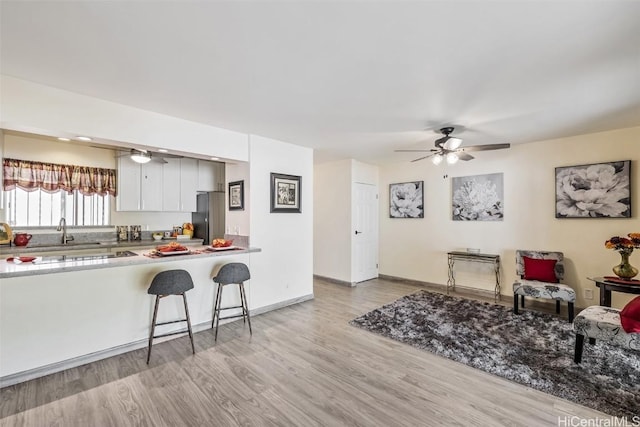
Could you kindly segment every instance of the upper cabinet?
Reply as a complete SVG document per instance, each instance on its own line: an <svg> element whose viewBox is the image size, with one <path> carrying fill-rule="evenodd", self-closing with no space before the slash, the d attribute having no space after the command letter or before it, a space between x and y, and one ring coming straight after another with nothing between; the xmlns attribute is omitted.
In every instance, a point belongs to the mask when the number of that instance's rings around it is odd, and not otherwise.
<svg viewBox="0 0 640 427"><path fill-rule="evenodd" d="M141 169L140 164L133 162L130 158L123 156L118 159L117 181L118 193L116 200L116 209L119 211L135 211L140 210L140 191Z"/></svg>
<svg viewBox="0 0 640 427"><path fill-rule="evenodd" d="M220 191L225 192L225 164L220 162L215 162L203 160L197 160L198 179L197 186L198 191Z"/></svg>
<svg viewBox="0 0 640 427"><path fill-rule="evenodd" d="M197 163L196 159L165 158L166 163L154 161L141 165L124 156L118 159L118 194L116 206L118 211L153 211L192 212L196 210L196 199L198 174Z"/></svg>

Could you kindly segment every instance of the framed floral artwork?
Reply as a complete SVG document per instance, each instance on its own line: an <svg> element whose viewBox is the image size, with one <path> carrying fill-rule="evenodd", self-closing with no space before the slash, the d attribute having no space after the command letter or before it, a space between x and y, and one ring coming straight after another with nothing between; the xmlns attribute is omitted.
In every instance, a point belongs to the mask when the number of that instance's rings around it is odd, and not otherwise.
<svg viewBox="0 0 640 427"><path fill-rule="evenodd" d="M423 181L390 184L389 211L390 218L424 218L423 191Z"/></svg>
<svg viewBox="0 0 640 427"><path fill-rule="evenodd" d="M559 167L555 168L556 199L556 218L631 218L631 199L630 178L631 160L620 161L574 166Z"/></svg>
<svg viewBox="0 0 640 427"><path fill-rule="evenodd" d="M504 217L504 186L503 173L489 174L452 178L452 219L455 221L501 221Z"/></svg>

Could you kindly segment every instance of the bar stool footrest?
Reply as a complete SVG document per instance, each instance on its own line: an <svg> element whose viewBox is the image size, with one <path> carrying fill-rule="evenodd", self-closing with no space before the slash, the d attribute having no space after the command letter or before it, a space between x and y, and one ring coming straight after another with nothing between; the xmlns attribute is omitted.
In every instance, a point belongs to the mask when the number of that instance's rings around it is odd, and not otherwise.
<svg viewBox="0 0 640 427"><path fill-rule="evenodd" d="M182 322L186 322L188 320L186 319L182 319L180 320L169 321L165 322L159 323L154 324L157 326L170 324Z"/></svg>
<svg viewBox="0 0 640 427"><path fill-rule="evenodd" d="M154 339L157 338L175 335L182 334L188 334L190 330L186 329L185 330L167 333L159 335L154 335L153 337Z"/></svg>

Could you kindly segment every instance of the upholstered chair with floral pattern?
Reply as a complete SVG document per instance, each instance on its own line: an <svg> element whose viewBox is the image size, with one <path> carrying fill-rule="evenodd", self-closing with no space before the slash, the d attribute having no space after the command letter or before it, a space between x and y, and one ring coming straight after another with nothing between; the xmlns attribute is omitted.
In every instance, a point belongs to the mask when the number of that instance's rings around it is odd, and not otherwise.
<svg viewBox="0 0 640 427"><path fill-rule="evenodd" d="M580 312L573 322L573 328L576 333L576 338L574 358L575 363L581 363L584 341L585 337L589 339L590 343L594 344L599 340L625 348L640 351L640 333L632 333L625 332L621 322L621 311L615 308L600 306L590 306Z"/></svg>
<svg viewBox="0 0 640 427"><path fill-rule="evenodd" d="M568 285L561 283L564 277L563 252L524 250L516 250L516 271L519 278L513 283L514 305L514 313L518 315L518 297L520 297L520 305L524 307L525 296L556 300L556 313L560 313L560 304L562 300L568 303L568 315L569 323L573 321L576 292Z"/></svg>

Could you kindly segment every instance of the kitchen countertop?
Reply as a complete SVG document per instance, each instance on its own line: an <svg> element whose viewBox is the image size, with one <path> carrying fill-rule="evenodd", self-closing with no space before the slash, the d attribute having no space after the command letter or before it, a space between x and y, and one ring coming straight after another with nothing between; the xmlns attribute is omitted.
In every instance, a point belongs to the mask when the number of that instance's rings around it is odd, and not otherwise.
<svg viewBox="0 0 640 427"><path fill-rule="evenodd" d="M53 262L44 264L28 262L24 263L15 263L2 259L0 263L0 279L25 276L32 276L63 272L97 269L109 268L143 264L160 263L179 260L186 261L199 258L216 257L249 253L260 252L261 248L240 248L231 250L213 251L204 251L205 247L201 246L197 250L203 252L178 255L155 257L146 256L158 243L154 242L144 249L129 250L138 255L118 258L103 258ZM90 245L89 249L98 249L106 246L98 245ZM141 246L140 241L128 246ZM125 248L126 246L118 244L117 248ZM72 249L87 249L76 246ZM70 246L63 249L70 250Z"/></svg>
<svg viewBox="0 0 640 427"><path fill-rule="evenodd" d="M158 241L150 239L135 241L125 241L79 242L75 242L65 245L47 245L7 246L9 245L0 246L0 256L5 255L9 256L45 252L71 251L93 249L99 250L105 248L109 249L116 248L128 249L135 247L153 247L159 245L167 244L178 241L175 239L165 239ZM189 246L200 245L204 248L203 243L203 239L192 239L188 240L179 240L180 244Z"/></svg>

